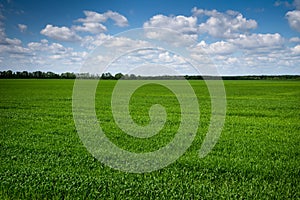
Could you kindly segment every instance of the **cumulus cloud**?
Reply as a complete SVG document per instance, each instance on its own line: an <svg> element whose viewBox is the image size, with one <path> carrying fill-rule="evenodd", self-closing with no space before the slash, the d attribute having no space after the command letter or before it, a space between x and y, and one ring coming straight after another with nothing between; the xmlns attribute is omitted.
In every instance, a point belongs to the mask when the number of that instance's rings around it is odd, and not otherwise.
<svg viewBox="0 0 300 200"><path fill-rule="evenodd" d="M94 34L103 32L107 31L107 29L104 25L100 23L86 22L81 26L75 26L71 27L76 31L89 32Z"/></svg>
<svg viewBox="0 0 300 200"><path fill-rule="evenodd" d="M112 19L115 23L115 25L122 27L128 26L128 21L126 17L116 12L110 11L110 10L102 14L92 11L84 11L85 16L86 16L85 18L81 18L75 21L86 23L99 23L105 22L109 19Z"/></svg>
<svg viewBox="0 0 300 200"><path fill-rule="evenodd" d="M65 26L59 27L51 25L48 24L44 29L40 31L40 33L50 38L60 41L68 41L66 42L78 41L82 38L81 37L77 35L74 31Z"/></svg>
<svg viewBox="0 0 300 200"><path fill-rule="evenodd" d="M167 28L174 30L176 30L184 34L191 34L193 35L197 33L197 29L196 26L197 22L197 18L192 16L190 17L186 17L181 15L177 16L170 16L170 17L162 15L155 15L148 21L144 23L144 27L146 28L150 27Z"/></svg>
<svg viewBox="0 0 300 200"><path fill-rule="evenodd" d="M83 11L86 17L85 18L81 18L75 21L82 22L105 22L107 19L107 17L102 14L92 11Z"/></svg>
<svg viewBox="0 0 300 200"><path fill-rule="evenodd" d="M300 42L300 38L298 37L293 37L288 40L291 42L297 42L295 43Z"/></svg>
<svg viewBox="0 0 300 200"><path fill-rule="evenodd" d="M197 9L196 7L192 9L192 11L194 16L199 16L197 17L206 16L209 18L205 22L201 23L198 27L198 30L200 34L206 33L214 37L219 38L234 38L238 36L239 34L248 32L256 28L258 23L254 20L250 19L246 19L241 13L234 11L230 10L224 13L219 12L216 10L209 10Z"/></svg>
<svg viewBox="0 0 300 200"><path fill-rule="evenodd" d="M50 43L48 40L44 39L39 42L31 42L27 44L27 48L32 52L32 56L30 56L30 58L29 62L33 65L41 65L45 66L50 67L58 71L62 71L62 72L66 71L75 70L79 68L84 60L87 54L88 53L84 51L78 52L74 50L74 49L70 47L66 47L59 43ZM71 67L68 69L61 69L65 67Z"/></svg>
<svg viewBox="0 0 300 200"><path fill-rule="evenodd" d="M274 34L259 34L243 35L239 35L237 38L233 39L229 39L228 41L233 44L238 45L240 48L245 49L253 49L264 48L266 47L270 49L277 48L282 46L284 42L284 40L280 34L276 33Z"/></svg>
<svg viewBox="0 0 300 200"><path fill-rule="evenodd" d="M28 47L33 50L43 50L43 48L41 47L48 46L48 40L44 39L43 39L39 42L31 42L27 44Z"/></svg>
<svg viewBox="0 0 300 200"><path fill-rule="evenodd" d="M85 17L86 18L81 18L76 20L76 22L80 22L83 24L71 27L76 31L80 31L89 32L94 34L103 32L107 31L107 27L102 24L109 19L110 19L114 21L116 26L123 27L128 26L128 22L127 18L120 14L109 10L109 11L106 12L101 14L93 11L84 11Z"/></svg>
<svg viewBox="0 0 300 200"><path fill-rule="evenodd" d="M1 48L0 52L3 53L9 53L11 57L12 56L17 54L18 55L24 54L25 55L31 54L30 53L30 52L28 48L25 48L21 45L16 45L10 44L12 45L0 45L0 50Z"/></svg>
<svg viewBox="0 0 300 200"><path fill-rule="evenodd" d="M300 56L300 45L298 45L296 46L292 48L291 47L291 51L295 54L299 54Z"/></svg>
<svg viewBox="0 0 300 200"><path fill-rule="evenodd" d="M104 13L104 15L113 20L117 26L122 27L128 26L128 22L127 18L120 14L116 12L110 11L106 11L108 12Z"/></svg>
<svg viewBox="0 0 300 200"><path fill-rule="evenodd" d="M295 11L290 11L286 13L286 17L288 20L288 24L289 22L290 27L299 32L300 32L300 10L293 10Z"/></svg>
<svg viewBox="0 0 300 200"><path fill-rule="evenodd" d="M180 15L178 16L173 16L155 15L147 21L145 22L143 26L147 32L147 36L150 38L155 39L162 39L160 40L168 41L174 43L180 43L184 44L193 43L198 38L197 31L197 18L193 16L188 17ZM158 29L154 30L150 29L154 27L155 28L170 29L175 31L179 33L181 35L175 34L170 34L170 31L166 31L162 30L160 32ZM176 37L180 35L180 38ZM146 29L149 28L148 30Z"/></svg>
<svg viewBox="0 0 300 200"><path fill-rule="evenodd" d="M94 50L97 46L101 45L109 51L111 50L112 52L117 51L124 51L129 48L142 48L146 46L153 46L146 41L136 39L125 37L116 37L102 33L94 36L87 36L83 37L81 44L81 46L86 48L89 50Z"/></svg>
<svg viewBox="0 0 300 200"><path fill-rule="evenodd" d="M135 40L131 38L123 37L111 37L109 41L104 44L105 47L113 48L119 50L123 51L123 49L132 48L132 47L137 48L142 48L146 46L144 45L150 45L145 41L139 40Z"/></svg>
<svg viewBox="0 0 300 200"><path fill-rule="evenodd" d="M288 40L291 42L295 42L296 43L300 42L300 38L298 37L293 37Z"/></svg>
<svg viewBox="0 0 300 200"><path fill-rule="evenodd" d="M285 45L285 39L280 34L277 33L273 34L244 34L239 36L238 38L228 39L211 43L207 43L204 41L200 42L192 48L190 48L191 57L200 62L203 62L203 52L207 53L209 57L217 67L220 73L224 75L251 74L275 74L286 73L288 70L291 73L299 73L299 69L295 68L295 66L299 66L300 62L300 45L296 45L295 47L291 48Z"/></svg>
<svg viewBox="0 0 300 200"><path fill-rule="evenodd" d="M15 39L7 38L3 38L0 42L0 52L3 53L9 53L11 57L12 56L15 55L28 54L30 53L29 49L25 47L23 47L22 41L18 39L14 38Z"/></svg>
<svg viewBox="0 0 300 200"><path fill-rule="evenodd" d="M46 38L38 42L33 41L25 45L23 45L21 40L14 38L8 38L5 33L4 23L2 21L2 14L0 17L0 53L8 59L6 59L1 61L1 63L14 68L14 66L20 66L20 62L25 67L33 66L39 69L44 66L55 71L78 71L79 68L87 55L87 52L83 50L77 51L70 47L67 47L57 42L51 43ZM55 40L65 42L78 42L79 45L87 49L92 49L111 37L111 36L100 33L108 30L106 28L102 23L108 20L112 20L115 24L117 26L121 27L128 26L128 21L124 16L112 11L108 11L102 14L96 13L97 12L85 11L86 18L79 19L75 22L83 23L79 26L74 26L70 27L62 26L56 26L48 23L39 33L43 35ZM134 45L131 41L127 41L125 45L120 40L113 43L113 44L119 47L130 44ZM17 24L18 28L22 32L26 31L27 27L25 24ZM80 36L77 32L89 32L95 34L93 35ZM20 68L14 69L19 71ZM67 69L64 67L70 67Z"/></svg>
<svg viewBox="0 0 300 200"><path fill-rule="evenodd" d="M5 32L5 27L3 22L4 16L3 16L0 11L0 53L8 57L14 57L23 55L27 54L26 55L30 53L29 49L25 47L23 47L22 41L16 38L8 38ZM6 54L8 55L5 55Z"/></svg>
<svg viewBox="0 0 300 200"><path fill-rule="evenodd" d="M104 42L111 38L112 36L102 33L99 34L91 36L89 35L82 38L81 42L81 46L87 48L88 50L92 50L96 48L96 47L100 45Z"/></svg>
<svg viewBox="0 0 300 200"><path fill-rule="evenodd" d="M1 44L4 45L8 45L6 46L13 45L20 46L22 43L22 41L18 39L14 38L15 39L5 38L2 42Z"/></svg>
<svg viewBox="0 0 300 200"><path fill-rule="evenodd" d="M195 46L192 50L195 51L199 51L199 48L204 49L206 53L211 54L226 55L234 53L237 49L237 48L234 44L227 42L223 41L219 41L211 44L207 44L206 42L202 40L202 41Z"/></svg>
<svg viewBox="0 0 300 200"><path fill-rule="evenodd" d="M18 27L21 33L22 31L22 33L25 32L27 29L27 25L22 24L18 24Z"/></svg>
<svg viewBox="0 0 300 200"><path fill-rule="evenodd" d="M299 32L300 32L300 0L295 0L291 3L290 3L286 1L277 1L275 4L275 6L284 5L287 7L292 8L294 8L294 10L290 11L287 12L285 16L288 21L289 24L291 28Z"/></svg>
<svg viewBox="0 0 300 200"><path fill-rule="evenodd" d="M194 47L190 48L191 52L195 53L204 51L210 55L220 55L224 56L238 52L241 53L247 51L247 53L256 52L260 52L260 53L272 51L275 49L280 49L284 48L284 38L280 34L277 33L273 34L258 34L240 35L237 38L218 41L210 44L208 44L203 40L196 45Z"/></svg>
<svg viewBox="0 0 300 200"><path fill-rule="evenodd" d="M75 49L68 47L68 48L63 46L62 44L56 43L51 43L51 44L46 40L41 40L41 42L32 42L28 44L28 48L35 52L36 53L40 52L44 55L47 55L48 57L49 58L57 60L59 59L63 59L66 61L71 61L69 60L78 61L82 61L83 59L87 54L85 51L81 52L77 52L73 50Z"/></svg>
<svg viewBox="0 0 300 200"><path fill-rule="evenodd" d="M129 74L133 73L139 75L146 76L169 75L182 75L187 73L190 74L197 74L197 73L184 58L179 55L173 53L162 49L143 49L141 50L137 50L125 55L121 56L112 63L110 65L109 71L115 73L120 72ZM103 56L100 62L103 62Z"/></svg>
<svg viewBox="0 0 300 200"><path fill-rule="evenodd" d="M147 37L155 39L159 39L166 42L181 41L180 47L188 47L191 57L202 63L211 63L210 59L205 59L205 54L217 64L221 74L276 74L285 71L292 70L295 74L297 70L293 67L300 64L299 46L291 48L285 45L286 41L298 43L300 40L297 36L288 40L284 38L278 33L268 33L264 34L251 32L259 26L256 21L252 19L248 19L239 12L230 10L225 12L220 12L216 10L207 10L194 8L192 11L192 16L175 16L155 15L144 23L144 28L156 27L161 28L167 28L172 29L181 33L180 37L176 38L168 32L160 31L149 31ZM195 39L193 42L197 41L198 36L204 39L196 44L185 45L189 42L183 42L186 38ZM160 55L162 60L166 61L170 61L172 57L165 53Z"/></svg>

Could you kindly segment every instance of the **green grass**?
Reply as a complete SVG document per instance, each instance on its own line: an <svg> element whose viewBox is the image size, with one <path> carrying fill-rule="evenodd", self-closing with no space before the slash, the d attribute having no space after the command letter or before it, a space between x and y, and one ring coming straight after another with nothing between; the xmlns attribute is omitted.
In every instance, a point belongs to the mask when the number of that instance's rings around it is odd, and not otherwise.
<svg viewBox="0 0 300 200"><path fill-rule="evenodd" d="M227 97L227 116L221 137L212 152L203 159L198 159L198 151L209 125L210 111L210 99L204 81L190 81L199 99L201 115L200 126L196 137L192 145L185 154L174 163L163 169L149 173L139 174L126 173L109 168L92 157L81 142L75 128L72 112L72 91L74 80L0 80L0 154L1 158L0 173L0 199L150 199L184 199L300 199L300 81L224 81ZM116 81L102 81L98 88L96 107L101 126L111 140L120 147L133 152L143 152L152 151L167 144L172 138L179 125L180 115L178 102L172 93L165 88L153 85L146 85L135 92L131 100L131 113L136 123L143 125L149 123L148 110L153 103L160 103L165 106L168 113L167 122L163 130L152 138L144 139L136 139L123 133L114 123L110 107L111 93ZM177 81L173 84L181 84Z"/></svg>

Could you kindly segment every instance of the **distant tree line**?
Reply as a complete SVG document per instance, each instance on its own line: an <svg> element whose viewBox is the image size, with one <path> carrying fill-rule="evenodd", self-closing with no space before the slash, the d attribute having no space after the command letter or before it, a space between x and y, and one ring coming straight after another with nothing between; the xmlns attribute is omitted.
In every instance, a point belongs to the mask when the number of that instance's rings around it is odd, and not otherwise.
<svg viewBox="0 0 300 200"><path fill-rule="evenodd" d="M236 76L202 76L198 75L194 76L195 75L189 76L188 75L184 77L186 78L184 79L191 80L211 80L223 78L221 79L226 80L300 80L300 75L254 75Z"/></svg>
<svg viewBox="0 0 300 200"><path fill-rule="evenodd" d="M9 70L5 71L0 71L0 78L3 79L73 79L78 78L91 79L119 79L123 77L123 74L119 73L114 76L112 74L108 73L104 73L101 75L97 75L86 73L79 73L67 72L59 74L50 71L46 72L38 71L31 72L25 71L19 72L21 71L13 72L12 70Z"/></svg>
<svg viewBox="0 0 300 200"><path fill-rule="evenodd" d="M45 79L57 79L61 78L66 79L72 79L76 78L76 75L74 73L70 72L63 73L59 74L52 72L49 71L49 72L36 71L32 72L25 71L19 72L21 71L13 72L12 70L8 70L6 71L0 71L0 78L5 79Z"/></svg>
<svg viewBox="0 0 300 200"><path fill-rule="evenodd" d="M114 75L108 72L100 74L80 73L67 72L59 74L50 71L46 72L38 71L31 72L25 71L19 72L21 71L13 72L11 69L6 71L0 71L0 79L73 79L77 78L84 79L92 79L115 80L123 79L128 80L142 80L140 79L147 80L153 79L160 80L174 80L178 79L197 80L211 80L223 78L221 79L226 80L300 80L300 75L264 75L242 76L224 76L220 77L216 76L204 76L196 75L174 76L165 75L163 76L143 76L132 74L126 74L118 73Z"/></svg>

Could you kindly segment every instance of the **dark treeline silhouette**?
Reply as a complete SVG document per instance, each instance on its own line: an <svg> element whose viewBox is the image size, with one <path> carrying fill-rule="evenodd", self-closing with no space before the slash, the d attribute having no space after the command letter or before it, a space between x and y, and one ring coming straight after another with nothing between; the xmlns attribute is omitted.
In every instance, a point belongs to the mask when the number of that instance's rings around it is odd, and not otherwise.
<svg viewBox="0 0 300 200"><path fill-rule="evenodd" d="M300 80L300 75L262 75L240 76L204 76L196 75L174 76L165 75L163 76L142 76L133 74L127 75L129 74L116 73L118 74L113 75L109 72L101 74L79 73L67 72L59 74L50 71L46 72L39 71L31 72L26 71L18 72L20 71L14 72L11 70L6 71L0 71L0 79L73 79L77 78L84 79L94 79L113 80L117 80L121 79L128 80L148 80L152 79L157 80L178 80L182 79L193 80L213 80L222 78L224 80Z"/></svg>
<svg viewBox="0 0 300 200"><path fill-rule="evenodd" d="M73 73L69 72L58 74L49 71L49 72L36 71L32 72L25 71L19 72L20 71L14 72L12 70L8 70L6 71L0 71L0 78L5 79L45 79L57 79L61 78L66 79L72 79L76 78L76 75Z"/></svg>

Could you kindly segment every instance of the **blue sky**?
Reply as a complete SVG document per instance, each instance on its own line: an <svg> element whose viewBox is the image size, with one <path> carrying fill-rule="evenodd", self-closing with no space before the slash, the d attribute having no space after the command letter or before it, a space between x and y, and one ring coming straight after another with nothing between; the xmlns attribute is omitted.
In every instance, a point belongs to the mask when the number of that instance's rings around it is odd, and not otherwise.
<svg viewBox="0 0 300 200"><path fill-rule="evenodd" d="M183 37L192 39L195 43L189 47L191 55L197 56L197 50L200 48L206 52L218 68L220 74L227 75L256 74L300 74L300 0L289 1L267 0L263 1L259 0L246 1L230 0L173 1L169 0L163 1L154 0L152 1L124 0L101 1L91 0L87 1L79 0L62 1L46 0L2 0L0 4L0 70L26 71L51 71L59 73L69 71L78 72L82 64L90 53L101 43L114 35L130 29L152 27L173 29L181 33ZM157 56L176 65L176 60L173 55L160 52Z"/></svg>

